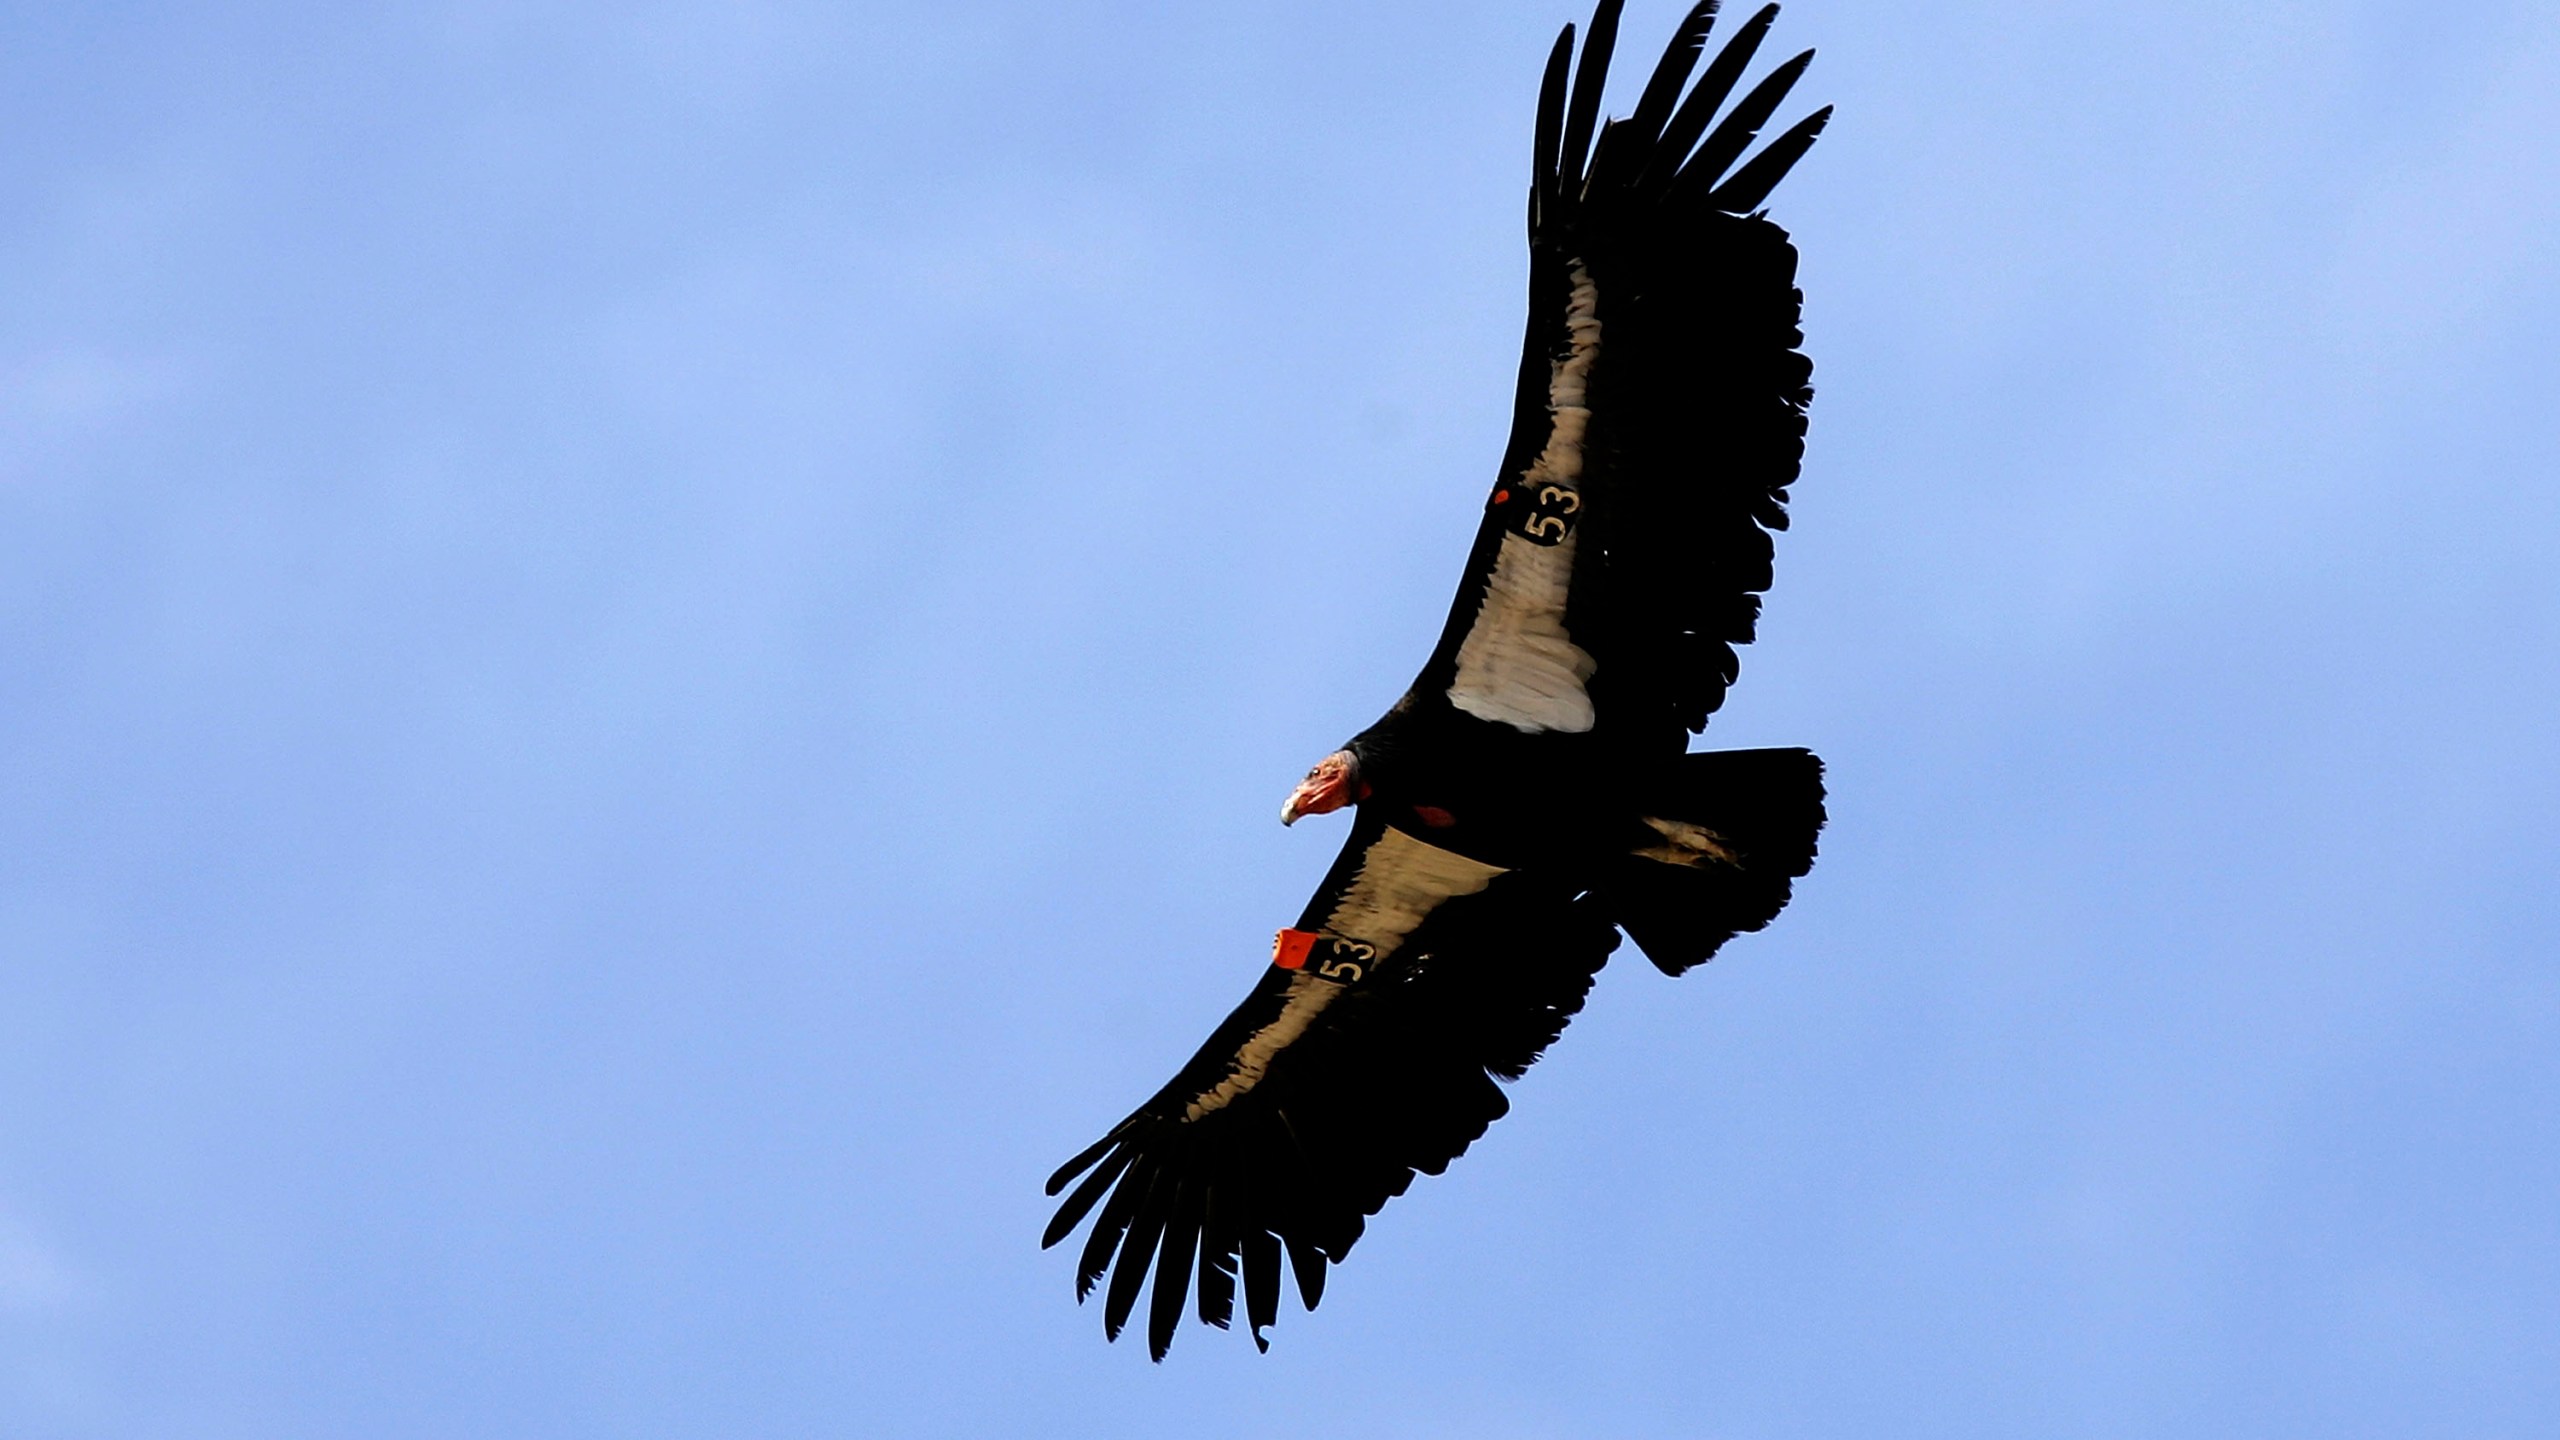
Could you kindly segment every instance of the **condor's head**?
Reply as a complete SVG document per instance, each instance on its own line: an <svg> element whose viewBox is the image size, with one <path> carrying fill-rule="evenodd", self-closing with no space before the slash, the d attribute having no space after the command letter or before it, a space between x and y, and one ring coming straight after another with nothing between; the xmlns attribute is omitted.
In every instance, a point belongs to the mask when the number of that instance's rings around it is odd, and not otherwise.
<svg viewBox="0 0 2560 1440"><path fill-rule="evenodd" d="M1362 779L1359 761L1348 748L1332 753L1316 764L1290 794L1281 809L1281 820L1285 827L1304 815L1327 813L1368 798L1372 788Z"/></svg>

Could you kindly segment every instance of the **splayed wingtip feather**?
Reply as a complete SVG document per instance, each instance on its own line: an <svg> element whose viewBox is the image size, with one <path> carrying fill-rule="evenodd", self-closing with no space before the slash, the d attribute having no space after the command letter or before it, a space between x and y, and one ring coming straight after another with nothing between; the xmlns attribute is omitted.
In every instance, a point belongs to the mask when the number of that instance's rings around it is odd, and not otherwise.
<svg viewBox="0 0 2560 1440"><path fill-rule="evenodd" d="M1575 191L1585 175L1590 143L1597 121L1623 0L1604 0L1596 7L1581 52L1568 108L1559 163L1559 173L1564 191Z"/></svg>
<svg viewBox="0 0 2560 1440"><path fill-rule="evenodd" d="M1674 183L1675 195L1701 194L1712 190L1729 166L1742 155L1812 61L1814 52L1808 49L1776 67L1747 93L1698 148Z"/></svg>
<svg viewBox="0 0 2560 1440"><path fill-rule="evenodd" d="M1092 1172L1061 1205L1042 1237L1041 1249L1051 1248L1069 1235L1100 1198L1107 1188L1120 1178L1134 1160L1134 1156L1126 1152L1110 1157Z"/></svg>
<svg viewBox="0 0 2560 1440"><path fill-rule="evenodd" d="M1756 209L1810 149L1826 126L1834 108L1826 105L1782 134L1710 194L1708 201L1718 209L1745 214ZM1756 512L1756 517L1771 530L1785 530L1789 524L1784 510L1770 505Z"/></svg>

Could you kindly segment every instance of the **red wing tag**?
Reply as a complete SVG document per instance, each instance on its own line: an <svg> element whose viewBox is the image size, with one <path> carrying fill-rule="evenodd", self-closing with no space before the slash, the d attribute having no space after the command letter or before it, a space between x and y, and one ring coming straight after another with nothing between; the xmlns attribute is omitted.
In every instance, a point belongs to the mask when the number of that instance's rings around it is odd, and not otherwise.
<svg viewBox="0 0 2560 1440"><path fill-rule="evenodd" d="M1276 967L1287 970L1299 970L1304 966L1319 937L1316 933L1293 929L1282 929L1276 935L1272 962Z"/></svg>
<svg viewBox="0 0 2560 1440"><path fill-rule="evenodd" d="M1275 937L1273 964L1278 968L1309 973L1340 984L1351 984L1363 980L1376 958L1375 948L1367 943L1295 929L1283 929Z"/></svg>

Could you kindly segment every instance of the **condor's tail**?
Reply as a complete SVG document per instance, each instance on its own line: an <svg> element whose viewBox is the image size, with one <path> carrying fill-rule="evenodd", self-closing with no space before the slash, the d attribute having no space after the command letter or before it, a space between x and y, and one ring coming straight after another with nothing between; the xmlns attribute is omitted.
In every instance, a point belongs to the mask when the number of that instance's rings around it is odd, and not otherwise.
<svg viewBox="0 0 2560 1440"><path fill-rule="evenodd" d="M1628 853L1609 862L1594 887L1616 922L1660 970L1675 976L1707 960L1733 935L1762 929L1790 900L1792 880L1809 872L1825 817L1822 761L1807 749L1785 748L1692 753L1673 764L1668 782L1643 817L1644 829Z"/></svg>

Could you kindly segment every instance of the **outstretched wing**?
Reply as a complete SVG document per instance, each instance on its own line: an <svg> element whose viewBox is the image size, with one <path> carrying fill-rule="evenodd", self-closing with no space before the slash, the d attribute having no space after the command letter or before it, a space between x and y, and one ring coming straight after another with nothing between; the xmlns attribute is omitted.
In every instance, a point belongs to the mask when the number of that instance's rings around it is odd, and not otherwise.
<svg viewBox="0 0 2560 1440"><path fill-rule="evenodd" d="M1321 1298L1327 1264L1343 1259L1376 1212L1418 1172L1437 1174L1509 1107L1495 1078L1516 1079L1564 1029L1619 937L1590 901L1541 878L1482 866L1365 817L1296 929L1283 932L1275 964L1167 1086L1049 1179L1051 1196L1073 1184L1042 1240L1051 1247L1094 1217L1076 1274L1080 1301L1105 1279L1105 1334L1116 1339L1155 1272L1148 1326L1150 1354L1161 1360L1193 1291L1200 1320L1225 1329L1240 1286L1257 1346L1277 1316L1284 1253L1307 1309Z"/></svg>
<svg viewBox="0 0 2560 1440"><path fill-rule="evenodd" d="M1771 580L1771 531L1784 528L1786 489L1799 472L1811 365L1801 354L1794 252L1783 231L1754 210L1821 131L1831 111L1815 111L1736 168L1813 53L1798 54L1724 109L1779 9L1771 4L1746 22L1691 85L1718 3L1706 0L1689 13L1630 114L1594 132L1621 0L1602 0L1574 72L1570 25L1551 54L1539 107L1530 213L1531 305L1512 435L1443 636L1415 689L1442 692L1460 710L1530 732L1612 731L1629 743L1676 753L1721 703Z"/></svg>

